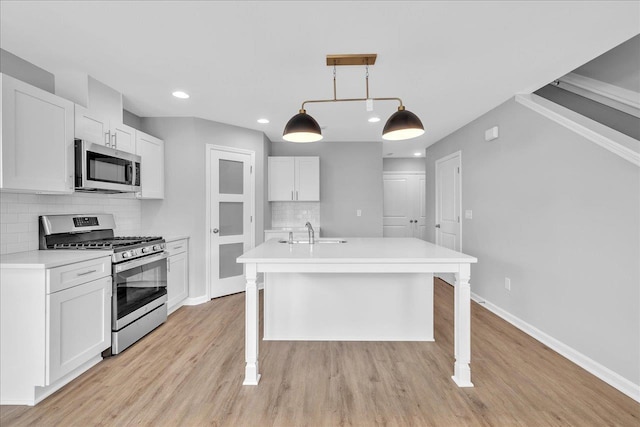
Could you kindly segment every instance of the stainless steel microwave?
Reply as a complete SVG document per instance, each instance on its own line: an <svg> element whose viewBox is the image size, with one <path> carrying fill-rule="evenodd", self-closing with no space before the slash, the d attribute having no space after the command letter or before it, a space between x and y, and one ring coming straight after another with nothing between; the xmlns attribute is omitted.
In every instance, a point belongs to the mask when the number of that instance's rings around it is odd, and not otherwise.
<svg viewBox="0 0 640 427"><path fill-rule="evenodd" d="M141 157L137 155L83 140L76 139L74 144L75 152L75 191L106 193L116 193L137 192L141 190L140 172L141 166Z"/></svg>

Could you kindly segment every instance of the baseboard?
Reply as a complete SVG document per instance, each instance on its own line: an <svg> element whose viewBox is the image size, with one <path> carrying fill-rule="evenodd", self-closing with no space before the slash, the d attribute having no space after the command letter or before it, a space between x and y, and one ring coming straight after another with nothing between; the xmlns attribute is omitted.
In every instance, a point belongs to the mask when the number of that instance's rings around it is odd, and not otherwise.
<svg viewBox="0 0 640 427"><path fill-rule="evenodd" d="M187 298L182 305L191 306L195 305L199 305L207 302L210 300L206 294L202 296L190 298Z"/></svg>
<svg viewBox="0 0 640 427"><path fill-rule="evenodd" d="M636 401L640 403L640 385L634 383L565 344L490 302L478 295L472 292L470 297L481 306L485 308L550 348L600 379Z"/></svg>

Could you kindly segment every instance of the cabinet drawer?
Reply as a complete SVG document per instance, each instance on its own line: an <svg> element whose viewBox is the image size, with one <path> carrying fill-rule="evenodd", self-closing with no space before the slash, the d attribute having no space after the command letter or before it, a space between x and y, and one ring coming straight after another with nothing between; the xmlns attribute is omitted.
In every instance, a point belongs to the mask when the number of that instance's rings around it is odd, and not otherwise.
<svg viewBox="0 0 640 427"><path fill-rule="evenodd" d="M46 293L48 294L56 292L107 276L111 276L111 256L107 256L99 258L49 269L47 270Z"/></svg>
<svg viewBox="0 0 640 427"><path fill-rule="evenodd" d="M165 251L169 253L170 256L187 251L188 247L188 239L182 239L174 241L173 241L166 244L166 246Z"/></svg>

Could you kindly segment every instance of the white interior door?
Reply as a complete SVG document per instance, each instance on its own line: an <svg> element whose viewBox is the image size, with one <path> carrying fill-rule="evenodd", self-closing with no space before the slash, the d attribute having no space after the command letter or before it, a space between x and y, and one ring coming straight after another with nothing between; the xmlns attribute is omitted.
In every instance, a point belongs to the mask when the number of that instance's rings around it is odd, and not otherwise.
<svg viewBox="0 0 640 427"><path fill-rule="evenodd" d="M236 259L253 246L255 232L253 219L254 215L253 199L254 179L253 170L254 154L251 152L223 147L208 146L208 158L209 230L209 273L210 283L209 296L213 298L244 291L245 285L243 264L236 263Z"/></svg>
<svg viewBox="0 0 640 427"><path fill-rule="evenodd" d="M461 251L461 225L460 221L461 207L461 176L460 172L461 166L461 153L457 152L436 161L435 167L436 171L436 212L435 216L436 222L436 244L457 251Z"/></svg>
<svg viewBox="0 0 640 427"><path fill-rule="evenodd" d="M388 172L383 175L383 237L415 237L425 239L425 197L425 179L424 174L412 173Z"/></svg>

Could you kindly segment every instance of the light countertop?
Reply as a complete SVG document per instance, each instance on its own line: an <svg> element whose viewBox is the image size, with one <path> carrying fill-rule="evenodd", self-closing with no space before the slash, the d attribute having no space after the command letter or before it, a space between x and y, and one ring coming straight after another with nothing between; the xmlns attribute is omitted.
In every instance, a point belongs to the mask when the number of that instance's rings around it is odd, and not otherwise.
<svg viewBox="0 0 640 427"><path fill-rule="evenodd" d="M274 238L245 253L236 260L241 263L386 263L477 263L477 258L458 252L415 238L340 238L348 243L316 243L312 245L305 243L298 243L294 244L280 243ZM316 241L329 240L338 240L338 238L321 238Z"/></svg>
<svg viewBox="0 0 640 427"><path fill-rule="evenodd" d="M37 250L1 255L0 258L0 268L5 269L47 269L89 260L111 255L113 251L93 250Z"/></svg>

